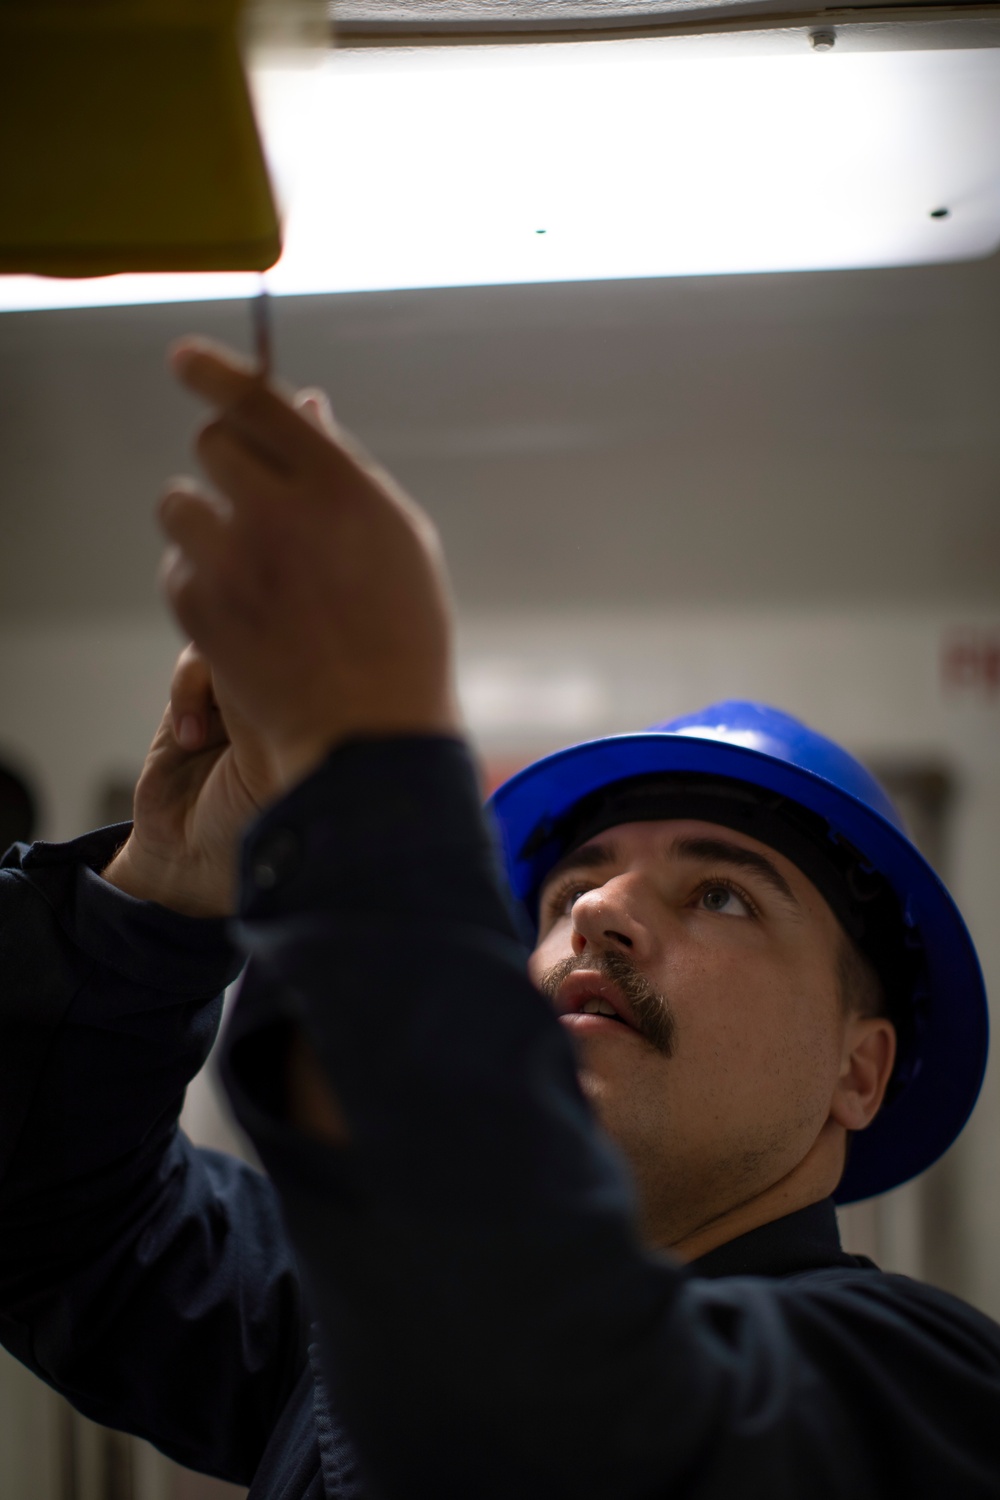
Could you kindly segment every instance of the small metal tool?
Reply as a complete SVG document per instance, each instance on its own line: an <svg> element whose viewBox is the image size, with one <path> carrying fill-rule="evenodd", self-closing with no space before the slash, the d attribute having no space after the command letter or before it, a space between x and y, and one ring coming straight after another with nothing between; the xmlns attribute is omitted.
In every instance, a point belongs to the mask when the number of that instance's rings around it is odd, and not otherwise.
<svg viewBox="0 0 1000 1500"><path fill-rule="evenodd" d="M262 380L267 380L271 376L273 348L271 304L270 294L263 278L261 276L258 293L251 303L251 312L253 335L253 344L258 366L258 372Z"/></svg>

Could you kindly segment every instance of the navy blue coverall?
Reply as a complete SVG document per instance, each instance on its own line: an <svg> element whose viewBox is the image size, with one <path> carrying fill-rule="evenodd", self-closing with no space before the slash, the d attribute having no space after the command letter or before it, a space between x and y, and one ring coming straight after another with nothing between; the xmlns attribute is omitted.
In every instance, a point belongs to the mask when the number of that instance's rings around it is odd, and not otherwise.
<svg viewBox="0 0 1000 1500"><path fill-rule="evenodd" d="M841 1253L829 1202L753 1232L685 1268L639 1247L628 1180L579 1094L567 1037L531 984L496 876L469 757L456 740L412 739L346 746L259 821L245 847L240 920L229 929L132 900L99 879L124 831L107 829L66 845L11 850L0 877L0 1334L7 1348L95 1420L143 1435L184 1464L250 1485L255 1500L572 1500L927 1497L1000 1497L1000 1329L956 1299ZM206 1057L219 1020L219 992L250 958L225 1045L224 1074L234 1106L270 1175L189 1144L176 1125L185 1085ZM284 1062L291 1027L303 1028L349 1118L353 1142L343 1151L303 1136L287 1123Z"/></svg>

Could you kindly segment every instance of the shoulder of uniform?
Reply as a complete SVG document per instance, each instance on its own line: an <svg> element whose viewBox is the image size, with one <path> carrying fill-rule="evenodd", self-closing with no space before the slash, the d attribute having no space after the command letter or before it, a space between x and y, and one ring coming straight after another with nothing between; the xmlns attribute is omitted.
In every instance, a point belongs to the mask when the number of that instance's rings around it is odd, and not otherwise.
<svg viewBox="0 0 1000 1500"><path fill-rule="evenodd" d="M884 1272L872 1267L830 1267L790 1276L777 1285L797 1321L823 1323L847 1337L863 1337L873 1342L873 1348L886 1349L888 1345L928 1352L935 1346L941 1356L975 1366L995 1376L1000 1375L1000 1326L989 1316L952 1293L903 1275Z"/></svg>

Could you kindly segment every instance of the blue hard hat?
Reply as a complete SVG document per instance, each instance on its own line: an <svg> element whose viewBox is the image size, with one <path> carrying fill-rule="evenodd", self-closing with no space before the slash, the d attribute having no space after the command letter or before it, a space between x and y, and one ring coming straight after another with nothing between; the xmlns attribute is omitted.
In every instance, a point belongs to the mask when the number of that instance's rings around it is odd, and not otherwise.
<svg viewBox="0 0 1000 1500"><path fill-rule="evenodd" d="M613 787L641 777L700 778L756 789L810 817L831 849L845 849L894 895L899 931L899 966L905 973L908 1042L895 1085L870 1127L854 1136L846 1169L835 1196L841 1204L862 1199L902 1184L930 1166L959 1135L979 1094L987 1058L988 1022L985 989L974 946L956 905L931 866L907 836L898 812L877 780L850 753L793 717L767 705L733 699L637 733L612 736L575 745L537 761L507 780L490 798L511 890L533 930L539 885L563 852L580 837L570 837L575 811Z"/></svg>

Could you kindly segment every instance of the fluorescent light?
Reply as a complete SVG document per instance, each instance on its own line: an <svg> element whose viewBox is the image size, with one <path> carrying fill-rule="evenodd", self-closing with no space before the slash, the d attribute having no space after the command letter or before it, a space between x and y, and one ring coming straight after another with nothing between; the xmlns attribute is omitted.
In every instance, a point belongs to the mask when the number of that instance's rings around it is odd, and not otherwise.
<svg viewBox="0 0 1000 1500"><path fill-rule="evenodd" d="M985 48L947 51L812 51L803 39L801 48L776 54L694 55L671 40L334 52L308 79L271 77L271 135L293 172L284 255L267 279L276 294L915 264L985 256L1000 246L1000 51ZM256 278L244 275L133 276L74 283L0 277L0 307L7 309L235 297L253 292Z"/></svg>

